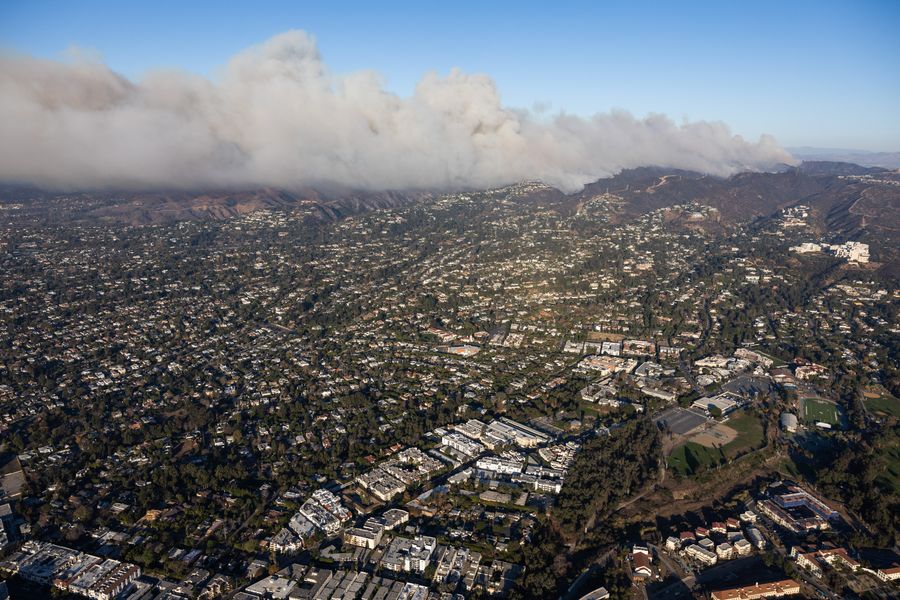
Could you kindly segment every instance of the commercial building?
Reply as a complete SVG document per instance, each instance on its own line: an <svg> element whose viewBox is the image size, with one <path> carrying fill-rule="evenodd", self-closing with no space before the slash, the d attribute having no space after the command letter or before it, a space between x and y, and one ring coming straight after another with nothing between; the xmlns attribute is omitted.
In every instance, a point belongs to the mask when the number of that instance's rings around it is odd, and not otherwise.
<svg viewBox="0 0 900 600"><path fill-rule="evenodd" d="M706 397L695 400L692 405L695 408L709 412L714 408L718 410L722 415L726 415L740 406L741 399L735 395L727 392L713 397Z"/></svg>

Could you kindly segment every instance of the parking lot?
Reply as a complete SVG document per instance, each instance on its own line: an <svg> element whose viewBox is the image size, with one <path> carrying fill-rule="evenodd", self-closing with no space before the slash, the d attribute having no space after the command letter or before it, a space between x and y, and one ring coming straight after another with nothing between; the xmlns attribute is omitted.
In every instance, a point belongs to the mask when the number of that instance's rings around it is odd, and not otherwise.
<svg viewBox="0 0 900 600"><path fill-rule="evenodd" d="M658 425L666 426L674 433L678 435L685 435L691 432L707 422L707 416L697 409L685 409L678 407L671 407L662 412L654 418L654 422Z"/></svg>

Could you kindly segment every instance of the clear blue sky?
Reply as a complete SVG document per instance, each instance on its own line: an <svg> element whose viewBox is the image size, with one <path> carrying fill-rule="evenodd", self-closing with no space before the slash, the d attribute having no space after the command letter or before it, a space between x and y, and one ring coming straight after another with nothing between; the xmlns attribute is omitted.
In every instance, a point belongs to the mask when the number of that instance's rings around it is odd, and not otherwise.
<svg viewBox="0 0 900 600"><path fill-rule="evenodd" d="M112 68L134 79L154 67L175 67L210 76L234 53L287 29L304 29L316 36L325 61L335 73L374 68L385 76L389 88L405 96L425 71L448 72L452 67L488 74L495 78L507 106L532 107L536 101L582 115L621 107L641 116L649 112L664 112L674 118L724 120L736 132L754 139L761 133L772 133L786 146L804 145L900 151L900 1L822 0L811 2L728 1L710 2L432 2L176 1L87 1L3 0L0 4L0 48L60 60L73 45L99 54Z"/></svg>

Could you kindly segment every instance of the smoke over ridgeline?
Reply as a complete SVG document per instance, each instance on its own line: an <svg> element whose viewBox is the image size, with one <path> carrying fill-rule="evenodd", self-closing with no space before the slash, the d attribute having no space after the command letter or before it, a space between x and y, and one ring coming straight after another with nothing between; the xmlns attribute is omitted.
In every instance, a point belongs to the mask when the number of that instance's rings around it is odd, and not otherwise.
<svg viewBox="0 0 900 600"><path fill-rule="evenodd" d="M377 73L367 71L338 76L329 73L309 35L293 30L234 56L216 82L181 72L157 72L133 83L98 63L60 63L24 57L0 56L0 179L57 188L241 186L266 185L288 188L331 184L370 189L489 187L534 178L569 191L625 168L648 165L676 167L725 176L739 170L762 170L793 159L768 136L753 144L733 135L723 123L695 122L679 125L659 114L641 120L621 111L584 118L561 114L549 119L503 107L492 79L453 71L447 77L425 74L411 97L400 97L385 90Z"/></svg>

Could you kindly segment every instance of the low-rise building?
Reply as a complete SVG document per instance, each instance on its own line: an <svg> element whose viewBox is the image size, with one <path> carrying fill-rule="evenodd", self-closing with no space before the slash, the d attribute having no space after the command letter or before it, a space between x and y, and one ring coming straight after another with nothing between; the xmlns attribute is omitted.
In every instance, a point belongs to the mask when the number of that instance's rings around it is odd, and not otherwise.
<svg viewBox="0 0 900 600"><path fill-rule="evenodd" d="M288 528L283 528L271 538L269 542L269 548L274 552L280 554L293 554L302 550L304 546L303 540L302 540Z"/></svg>
<svg viewBox="0 0 900 600"><path fill-rule="evenodd" d="M715 591L711 595L712 600L754 600L758 599L780 597L800 594L800 583L792 579L786 579L779 581L754 585Z"/></svg>
<svg viewBox="0 0 900 600"><path fill-rule="evenodd" d="M371 549L373 549L381 542L385 528L383 524L379 520L369 517L362 527L349 528L344 531L344 540L348 543L355 546Z"/></svg>
<svg viewBox="0 0 900 600"><path fill-rule="evenodd" d="M766 539L758 529L754 527L748 527L746 531L747 535L754 546L761 550L765 548L767 544Z"/></svg>
<svg viewBox="0 0 900 600"><path fill-rule="evenodd" d="M259 598L265 598L275 600L281 600L286 599L297 584L294 580L274 575L272 575L246 587L245 591Z"/></svg>
<svg viewBox="0 0 900 600"><path fill-rule="evenodd" d="M428 566L436 546L435 538L428 536L417 536L413 539L398 537L393 539L382 557L382 566L396 572L406 572L423 573Z"/></svg>
<svg viewBox="0 0 900 600"><path fill-rule="evenodd" d="M652 565L652 561L649 549L643 546L634 546L631 554L631 558L633 566L633 577L637 579L648 579L653 576Z"/></svg>
<svg viewBox="0 0 900 600"><path fill-rule="evenodd" d="M797 431L799 424L797 416L791 413L783 412L780 417L780 423L782 428L789 433L793 433Z"/></svg>
<svg viewBox="0 0 900 600"><path fill-rule="evenodd" d="M579 598L579 600L606 600L610 598L610 594L605 587L600 587Z"/></svg>
<svg viewBox="0 0 900 600"><path fill-rule="evenodd" d="M821 549L813 552L795 552L796 548L792 548L791 554L796 557L797 565L809 571L817 577L823 577L823 571L822 566L826 564L832 566L838 564L847 568L853 571L860 569L861 564L849 555L848 551L844 548Z"/></svg>
<svg viewBox="0 0 900 600"><path fill-rule="evenodd" d="M524 465L523 461L494 456L489 456L479 459L476 463L476 467L483 470L504 474L508 474L521 473Z"/></svg>
<svg viewBox="0 0 900 600"><path fill-rule="evenodd" d="M891 566L879 568L875 571L876 576L883 581L895 581L900 580L900 565L895 564Z"/></svg>
<svg viewBox="0 0 900 600"><path fill-rule="evenodd" d="M391 508L384 512L381 518L386 531L389 531L400 525L407 523L409 519L409 513L403 509Z"/></svg>
<svg viewBox="0 0 900 600"><path fill-rule="evenodd" d="M708 565L715 565L718 559L716 554L696 544L690 544L684 549L684 553L689 557L702 563Z"/></svg>
<svg viewBox="0 0 900 600"><path fill-rule="evenodd" d="M436 582L443 585L454 586L461 583L464 590L471 589L474 584L482 557L480 553L464 548L446 547L440 554L433 579Z"/></svg>
<svg viewBox="0 0 900 600"><path fill-rule="evenodd" d="M482 444L458 433L452 432L448 432L442 436L441 441L442 444L459 452L466 456L473 458L484 452L485 448Z"/></svg>
<svg viewBox="0 0 900 600"><path fill-rule="evenodd" d="M750 542L745 539L739 539L733 543L733 548L735 553L739 556L745 556L749 555L752 551L753 546Z"/></svg>
<svg viewBox="0 0 900 600"><path fill-rule="evenodd" d="M731 558L733 553L733 546L727 542L723 542L716 546L716 553L717 557L721 560L727 560Z"/></svg>
<svg viewBox="0 0 900 600"><path fill-rule="evenodd" d="M387 472L380 468L376 468L357 477L357 481L361 487L383 502L388 502L397 495L403 493L406 489L406 485Z"/></svg>
<svg viewBox="0 0 900 600"><path fill-rule="evenodd" d="M53 544L37 542L27 542L22 547L22 552L4 565L24 579L43 585L49 585L97 600L110 600L116 597L142 574L139 566L112 559L105 559Z"/></svg>

